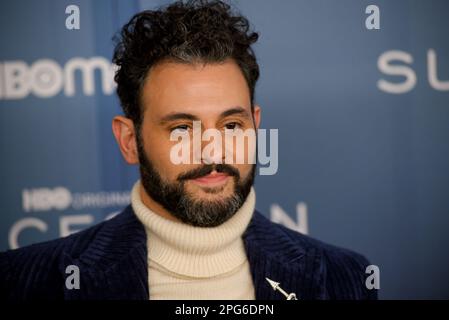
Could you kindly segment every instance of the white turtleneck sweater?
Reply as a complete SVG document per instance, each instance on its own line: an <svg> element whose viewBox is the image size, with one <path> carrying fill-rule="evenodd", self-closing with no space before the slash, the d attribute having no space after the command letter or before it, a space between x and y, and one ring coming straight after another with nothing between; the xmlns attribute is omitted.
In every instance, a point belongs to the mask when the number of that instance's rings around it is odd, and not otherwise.
<svg viewBox="0 0 449 320"><path fill-rule="evenodd" d="M142 203L140 195L141 184L139 180L134 186L131 193L131 202L134 212L145 228L147 236L149 289L151 300L172 299L200 300L215 299L231 300L235 299L254 300L255 294L248 261L241 236L246 229L253 214L255 206L255 193L252 189L245 202L232 218L218 226L208 228L196 227L167 219L152 211Z"/></svg>

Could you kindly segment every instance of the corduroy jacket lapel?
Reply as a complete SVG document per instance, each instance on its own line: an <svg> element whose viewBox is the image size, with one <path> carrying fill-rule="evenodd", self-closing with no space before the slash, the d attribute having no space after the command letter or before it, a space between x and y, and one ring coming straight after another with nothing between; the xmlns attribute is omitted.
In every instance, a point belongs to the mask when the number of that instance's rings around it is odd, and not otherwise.
<svg viewBox="0 0 449 320"><path fill-rule="evenodd" d="M325 299L326 295L324 279L325 279L325 270L322 252L315 248L310 248L304 243L299 243L297 238L294 239L290 237L284 228L274 224L257 211L255 211L251 222L243 236L245 246L253 279L257 300L287 300L279 291L274 291L266 279L266 277L276 282L280 283L280 287L288 293L295 293L298 299Z"/></svg>
<svg viewBox="0 0 449 320"><path fill-rule="evenodd" d="M63 265L74 264L80 268L80 289L72 290L65 289L65 299L94 299L141 300L147 300L149 296L148 289L148 277L146 235L143 226L136 217L130 205L125 210L110 220L105 222L85 251L81 253L68 253Z"/></svg>

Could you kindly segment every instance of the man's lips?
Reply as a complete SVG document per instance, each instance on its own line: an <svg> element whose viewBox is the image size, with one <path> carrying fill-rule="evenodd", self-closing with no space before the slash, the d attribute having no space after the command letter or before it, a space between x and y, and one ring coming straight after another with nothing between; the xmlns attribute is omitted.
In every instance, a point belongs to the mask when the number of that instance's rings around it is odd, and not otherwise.
<svg viewBox="0 0 449 320"><path fill-rule="evenodd" d="M226 181L229 176L228 174L224 173L219 173L215 171L214 171L209 174L200 178L194 179L192 180L200 184L208 184L206 185L215 184L219 184L225 181Z"/></svg>

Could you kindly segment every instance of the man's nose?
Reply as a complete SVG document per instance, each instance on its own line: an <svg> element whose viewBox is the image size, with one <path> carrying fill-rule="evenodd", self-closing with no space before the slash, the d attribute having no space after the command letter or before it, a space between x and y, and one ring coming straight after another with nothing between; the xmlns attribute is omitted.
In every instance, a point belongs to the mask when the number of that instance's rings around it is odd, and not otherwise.
<svg viewBox="0 0 449 320"><path fill-rule="evenodd" d="M201 162L205 164L221 164L223 163L223 159L222 152L219 150L215 150L214 149L213 154L202 154Z"/></svg>
<svg viewBox="0 0 449 320"><path fill-rule="evenodd" d="M201 147L201 163L208 164L220 164L224 163L224 159L225 155L224 150L224 137L221 131L213 126L206 127L204 126L201 131L201 143L196 145Z"/></svg>

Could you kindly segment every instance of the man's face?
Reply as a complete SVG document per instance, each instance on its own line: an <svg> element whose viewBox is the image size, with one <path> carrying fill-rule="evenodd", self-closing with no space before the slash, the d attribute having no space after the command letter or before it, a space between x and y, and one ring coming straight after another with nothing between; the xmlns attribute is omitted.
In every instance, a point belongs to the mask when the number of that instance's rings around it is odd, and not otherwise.
<svg viewBox="0 0 449 320"><path fill-rule="evenodd" d="M231 217L241 206L245 200L253 183L255 166L247 161L242 164L225 164L225 150L224 133L225 129L255 129L259 123L259 108L251 109L249 88L241 71L235 62L228 60L220 64L184 64L169 62L160 63L151 69L142 89L141 103L143 107L143 119L137 140L142 184L148 196L161 205L174 216L188 224L205 227L219 225ZM188 134L193 142L193 120L201 122L201 131L208 129L218 129L223 135L223 153L214 153L212 157L204 156L202 152L194 149L194 144L190 143L190 160L188 164L174 164L170 156L172 149L179 141L171 141L170 136L174 130ZM202 141L200 149L204 148L211 141ZM194 158L199 154L201 158L195 165ZM246 160L249 152L244 149Z"/></svg>

